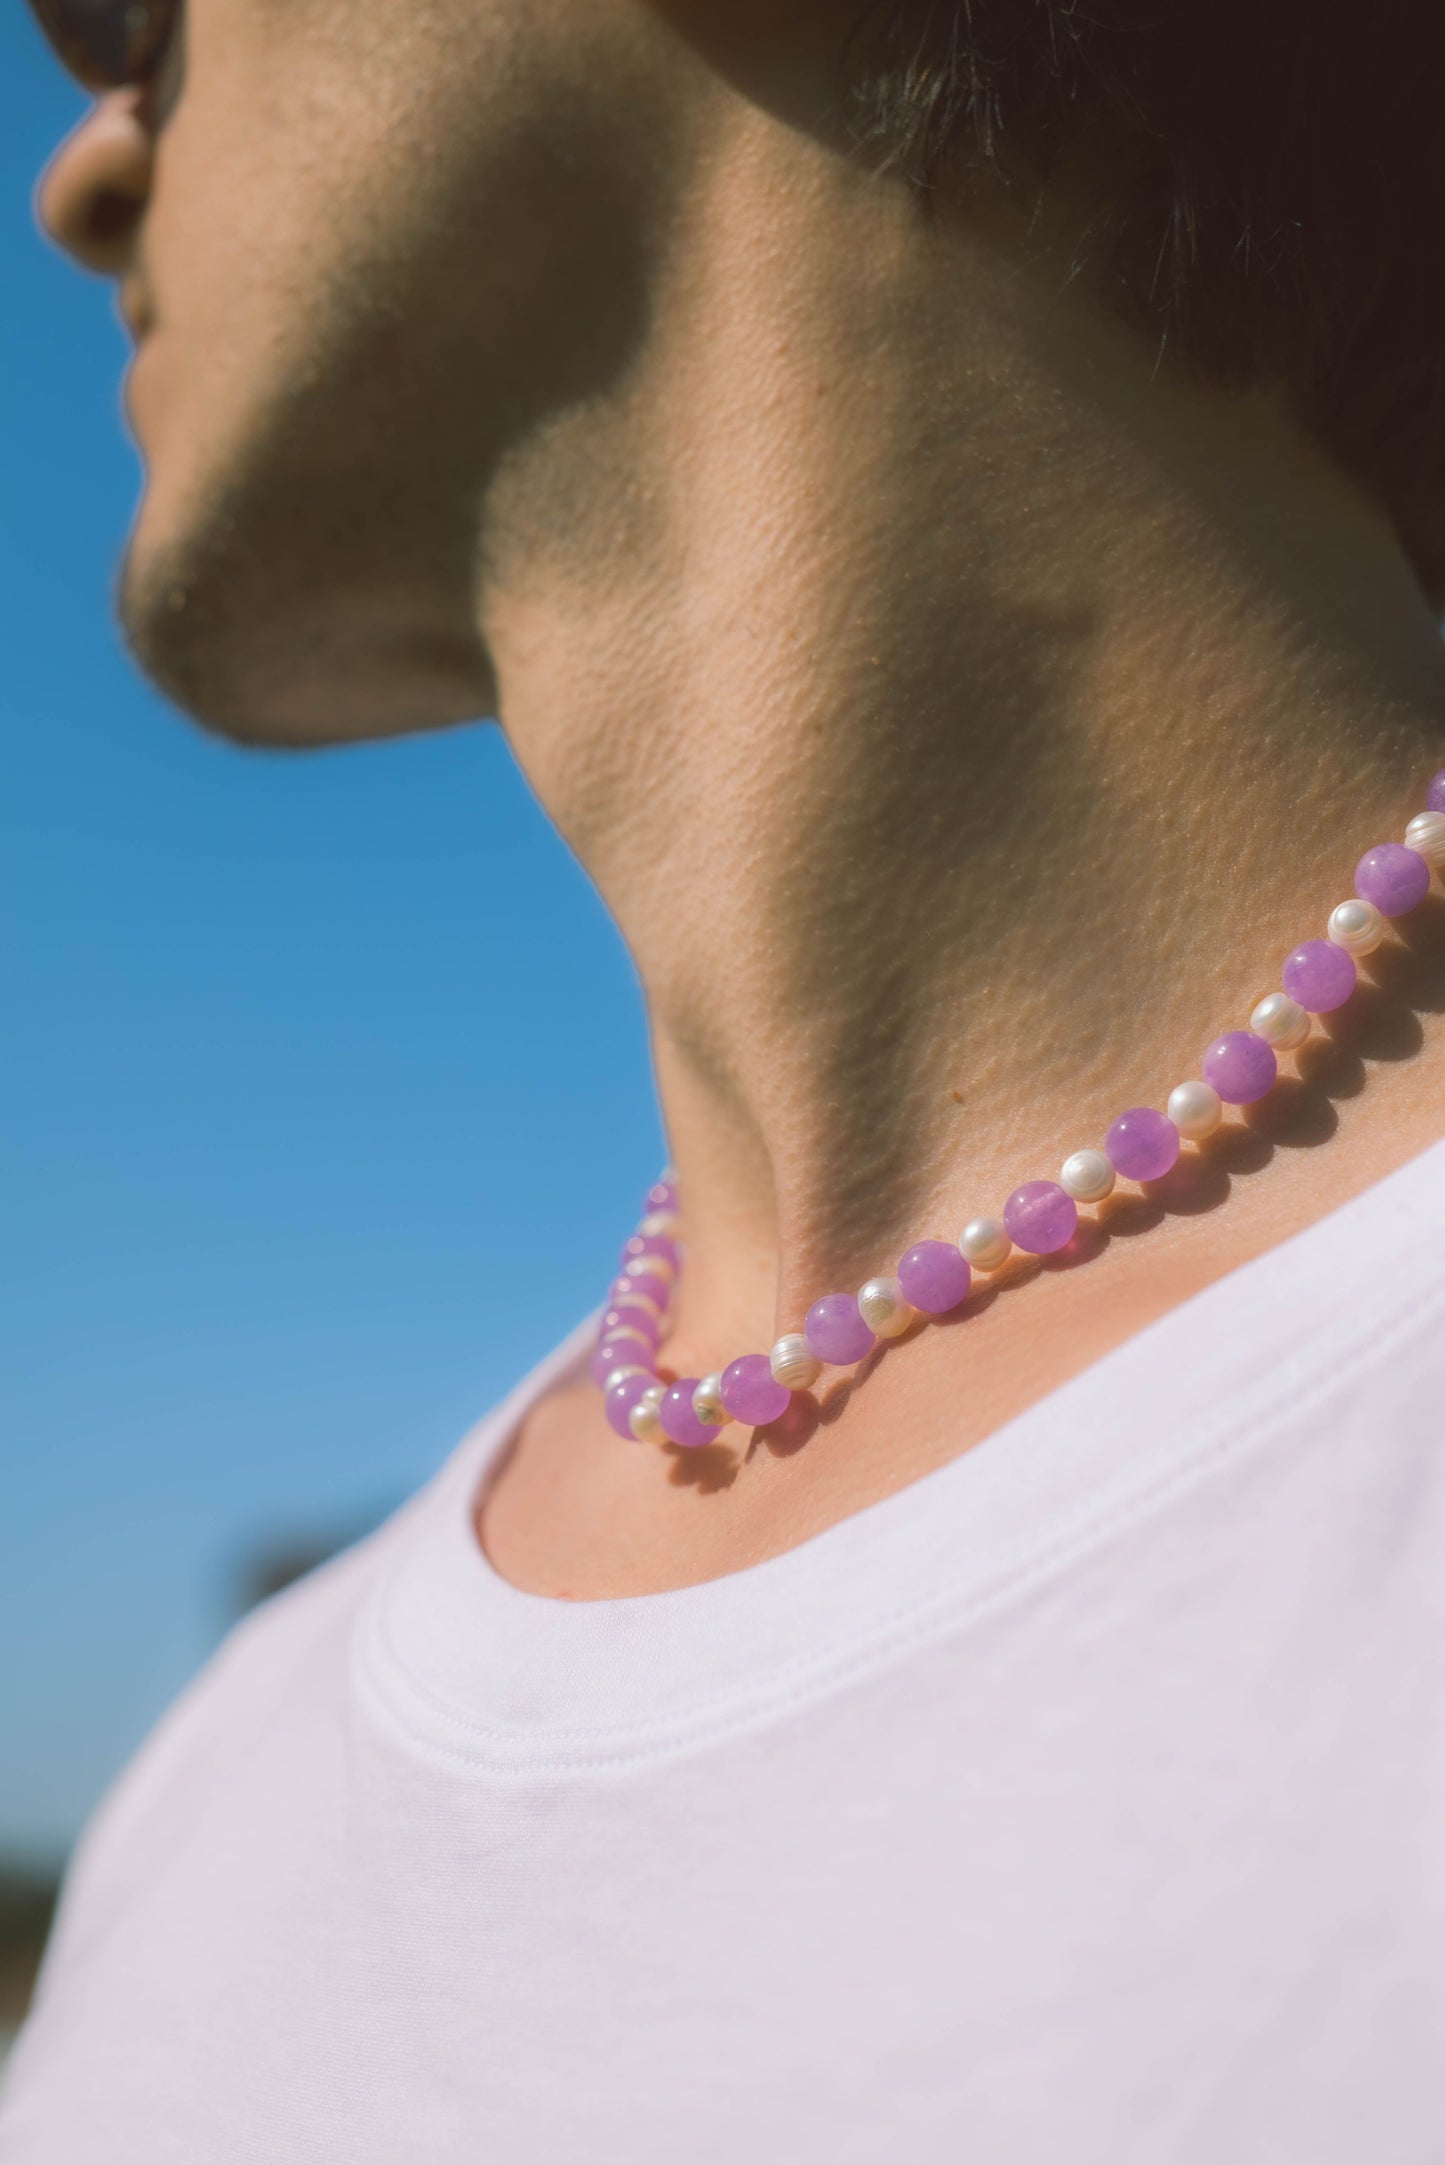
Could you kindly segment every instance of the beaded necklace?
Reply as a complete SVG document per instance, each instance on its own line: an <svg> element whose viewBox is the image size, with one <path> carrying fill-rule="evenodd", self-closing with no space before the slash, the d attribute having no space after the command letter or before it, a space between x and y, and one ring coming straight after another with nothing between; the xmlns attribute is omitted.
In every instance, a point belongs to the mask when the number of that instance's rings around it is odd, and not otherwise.
<svg viewBox="0 0 1445 2165"><path fill-rule="evenodd" d="M1199 1077L1179 1083L1168 1096L1166 1111L1133 1107L1112 1121L1101 1148L1081 1148L1065 1159L1057 1180L1027 1180L1010 1194L1000 1216L975 1216L953 1242L928 1237L909 1247L892 1273L872 1277L854 1294L826 1293L810 1306L801 1331L783 1334L768 1353L745 1353L717 1372L667 1383L655 1369L681 1260L677 1178L669 1171L648 1191L643 1217L625 1246L599 1330L590 1374L603 1387L606 1418L616 1434L641 1441L664 1439L687 1449L706 1445L729 1420L763 1428L783 1417L795 1392L808 1390L825 1367L851 1367L921 1318L949 1314L968 1297L974 1271L997 1272L1015 1248L1040 1257L1062 1249L1076 1233L1079 1204L1097 1204L1112 1192L1118 1179L1157 1181L1174 1166L1183 1141L1202 1141L1220 1125L1225 1105L1246 1106L1265 1098L1277 1079L1279 1052L1296 1050L1308 1037L1313 1017L1342 1007L1356 988L1358 959L1373 954L1385 937L1387 920L1403 916L1425 899L1433 868L1445 871L1445 774L1444 769L1429 784L1426 808L1409 821L1403 843L1385 843L1367 851L1356 866L1354 895L1333 909L1323 938L1307 939L1285 959L1281 987L1257 1003L1245 1030L1227 1030L1205 1049Z"/></svg>

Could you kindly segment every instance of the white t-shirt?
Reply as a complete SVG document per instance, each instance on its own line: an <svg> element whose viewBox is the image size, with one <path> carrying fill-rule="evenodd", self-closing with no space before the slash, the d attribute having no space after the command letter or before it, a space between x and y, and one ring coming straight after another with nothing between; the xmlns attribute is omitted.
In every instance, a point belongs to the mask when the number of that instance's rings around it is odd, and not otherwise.
<svg viewBox="0 0 1445 2165"><path fill-rule="evenodd" d="M440 1476L378 1535L246 1620L161 1727L97 1816L74 1869L36 2011L14 2055L0 2143L6 2165L882 2165L1439 2165L1445 2144L1445 1141L1344 1208L1190 1300L955 1461L775 1560L685 1591L577 1605L516 1591L490 1569L469 1523L479 1479L531 1396L580 1354L581 1334L470 1437Z"/></svg>

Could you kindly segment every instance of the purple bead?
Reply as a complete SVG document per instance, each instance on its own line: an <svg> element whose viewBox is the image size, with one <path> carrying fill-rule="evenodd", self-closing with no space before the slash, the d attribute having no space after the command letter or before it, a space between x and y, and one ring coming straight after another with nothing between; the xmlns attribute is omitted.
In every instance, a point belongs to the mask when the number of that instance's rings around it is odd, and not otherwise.
<svg viewBox="0 0 1445 2165"><path fill-rule="evenodd" d="M1024 1182L1008 1197L1003 1214L1005 1228L1016 1247L1030 1254L1049 1254L1065 1246L1076 1230L1078 1214L1075 1202L1059 1184L1044 1180Z"/></svg>
<svg viewBox="0 0 1445 2165"><path fill-rule="evenodd" d="M663 1211L675 1211L677 1207L677 1189L675 1181L667 1176L660 1179L648 1190L642 1215Z"/></svg>
<svg viewBox="0 0 1445 2165"><path fill-rule="evenodd" d="M655 1350L651 1342L632 1334L613 1333L600 1342L589 1363L589 1372L593 1381L601 1386L614 1369L624 1366L651 1367Z"/></svg>
<svg viewBox="0 0 1445 2165"><path fill-rule="evenodd" d="M943 1315L958 1307L968 1295L971 1279L971 1267L955 1244L939 1240L924 1240L911 1247L899 1262L896 1273L904 1298L923 1315Z"/></svg>
<svg viewBox="0 0 1445 2165"><path fill-rule="evenodd" d="M687 1448L697 1448L715 1441L718 1431L700 1420L693 1406L693 1395L699 1385L699 1377L680 1378L670 1386L663 1397L659 1411L662 1430L672 1442Z"/></svg>
<svg viewBox="0 0 1445 2165"><path fill-rule="evenodd" d="M1372 903L1386 918L1398 917L1413 909L1424 897L1430 885L1430 865L1418 852L1402 844L1386 843L1368 851L1360 860L1355 871L1356 894L1362 899Z"/></svg>
<svg viewBox="0 0 1445 2165"><path fill-rule="evenodd" d="M825 1296L812 1305L805 1319L804 1334L812 1351L825 1364L836 1366L850 1365L863 1359L874 1347L877 1340L860 1313L855 1296L839 1293Z"/></svg>
<svg viewBox="0 0 1445 2165"><path fill-rule="evenodd" d="M1277 1079L1278 1065L1274 1051L1265 1040L1250 1031L1231 1031L1223 1034L1208 1047L1201 1062L1201 1077L1213 1087L1224 1102L1237 1105L1254 1103L1266 1095Z"/></svg>
<svg viewBox="0 0 1445 2165"><path fill-rule="evenodd" d="M638 1332L655 1346L661 1335L660 1319L649 1309L638 1303L625 1302L610 1306L603 1314L598 1332L599 1341L617 1332L628 1331Z"/></svg>
<svg viewBox="0 0 1445 2165"><path fill-rule="evenodd" d="M604 1399L604 1411L609 1424L617 1434L632 1441L632 1431L629 1422L630 1414L643 1395L658 1379L649 1374L624 1378L606 1392Z"/></svg>
<svg viewBox="0 0 1445 2165"><path fill-rule="evenodd" d="M668 1263L676 1272L679 1261L679 1252L676 1244L669 1236L662 1234L635 1234L625 1243L619 1260L624 1273L637 1258L650 1255L657 1257Z"/></svg>
<svg viewBox="0 0 1445 2165"><path fill-rule="evenodd" d="M1427 791L1426 809L1445 812L1445 768L1433 777Z"/></svg>
<svg viewBox="0 0 1445 2165"><path fill-rule="evenodd" d="M1118 1174L1140 1182L1158 1179L1167 1174L1177 1161L1180 1149L1180 1136L1174 1122L1163 1113L1153 1108L1135 1107L1119 1115L1108 1129L1103 1148Z"/></svg>
<svg viewBox="0 0 1445 2165"><path fill-rule="evenodd" d="M1333 1011L1343 1005L1355 988L1357 977L1355 961L1348 952L1326 939L1312 939L1301 944L1287 957L1282 969L1281 980L1285 993L1310 1013L1321 1014Z"/></svg>
<svg viewBox="0 0 1445 2165"><path fill-rule="evenodd" d="M754 1427L765 1426L781 1417L791 1402L792 1392L773 1378L768 1355L750 1354L735 1359L722 1373L721 1394L723 1405L734 1419Z"/></svg>

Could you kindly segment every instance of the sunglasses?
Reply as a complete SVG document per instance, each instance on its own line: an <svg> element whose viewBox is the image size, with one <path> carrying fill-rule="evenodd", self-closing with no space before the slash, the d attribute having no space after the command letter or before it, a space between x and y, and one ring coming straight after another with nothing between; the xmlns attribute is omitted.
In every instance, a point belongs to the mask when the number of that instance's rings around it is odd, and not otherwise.
<svg viewBox="0 0 1445 2165"><path fill-rule="evenodd" d="M95 92L144 84L157 72L177 26L182 0L29 0L43 32L65 67L85 88Z"/></svg>

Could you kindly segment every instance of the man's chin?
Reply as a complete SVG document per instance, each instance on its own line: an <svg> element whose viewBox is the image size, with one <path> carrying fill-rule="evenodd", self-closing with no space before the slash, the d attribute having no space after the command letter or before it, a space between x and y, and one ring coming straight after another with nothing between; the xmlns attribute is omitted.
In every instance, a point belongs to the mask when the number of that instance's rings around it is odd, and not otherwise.
<svg viewBox="0 0 1445 2165"><path fill-rule="evenodd" d="M451 630L423 621L401 596L338 592L333 581L307 579L304 564L283 568L283 551L241 546L234 520L212 520L207 536L162 544L151 540L144 506L122 560L117 591L118 614L127 645L142 671L164 696L202 727L238 745L278 749L313 749L450 726L495 711L489 664L470 624Z"/></svg>

